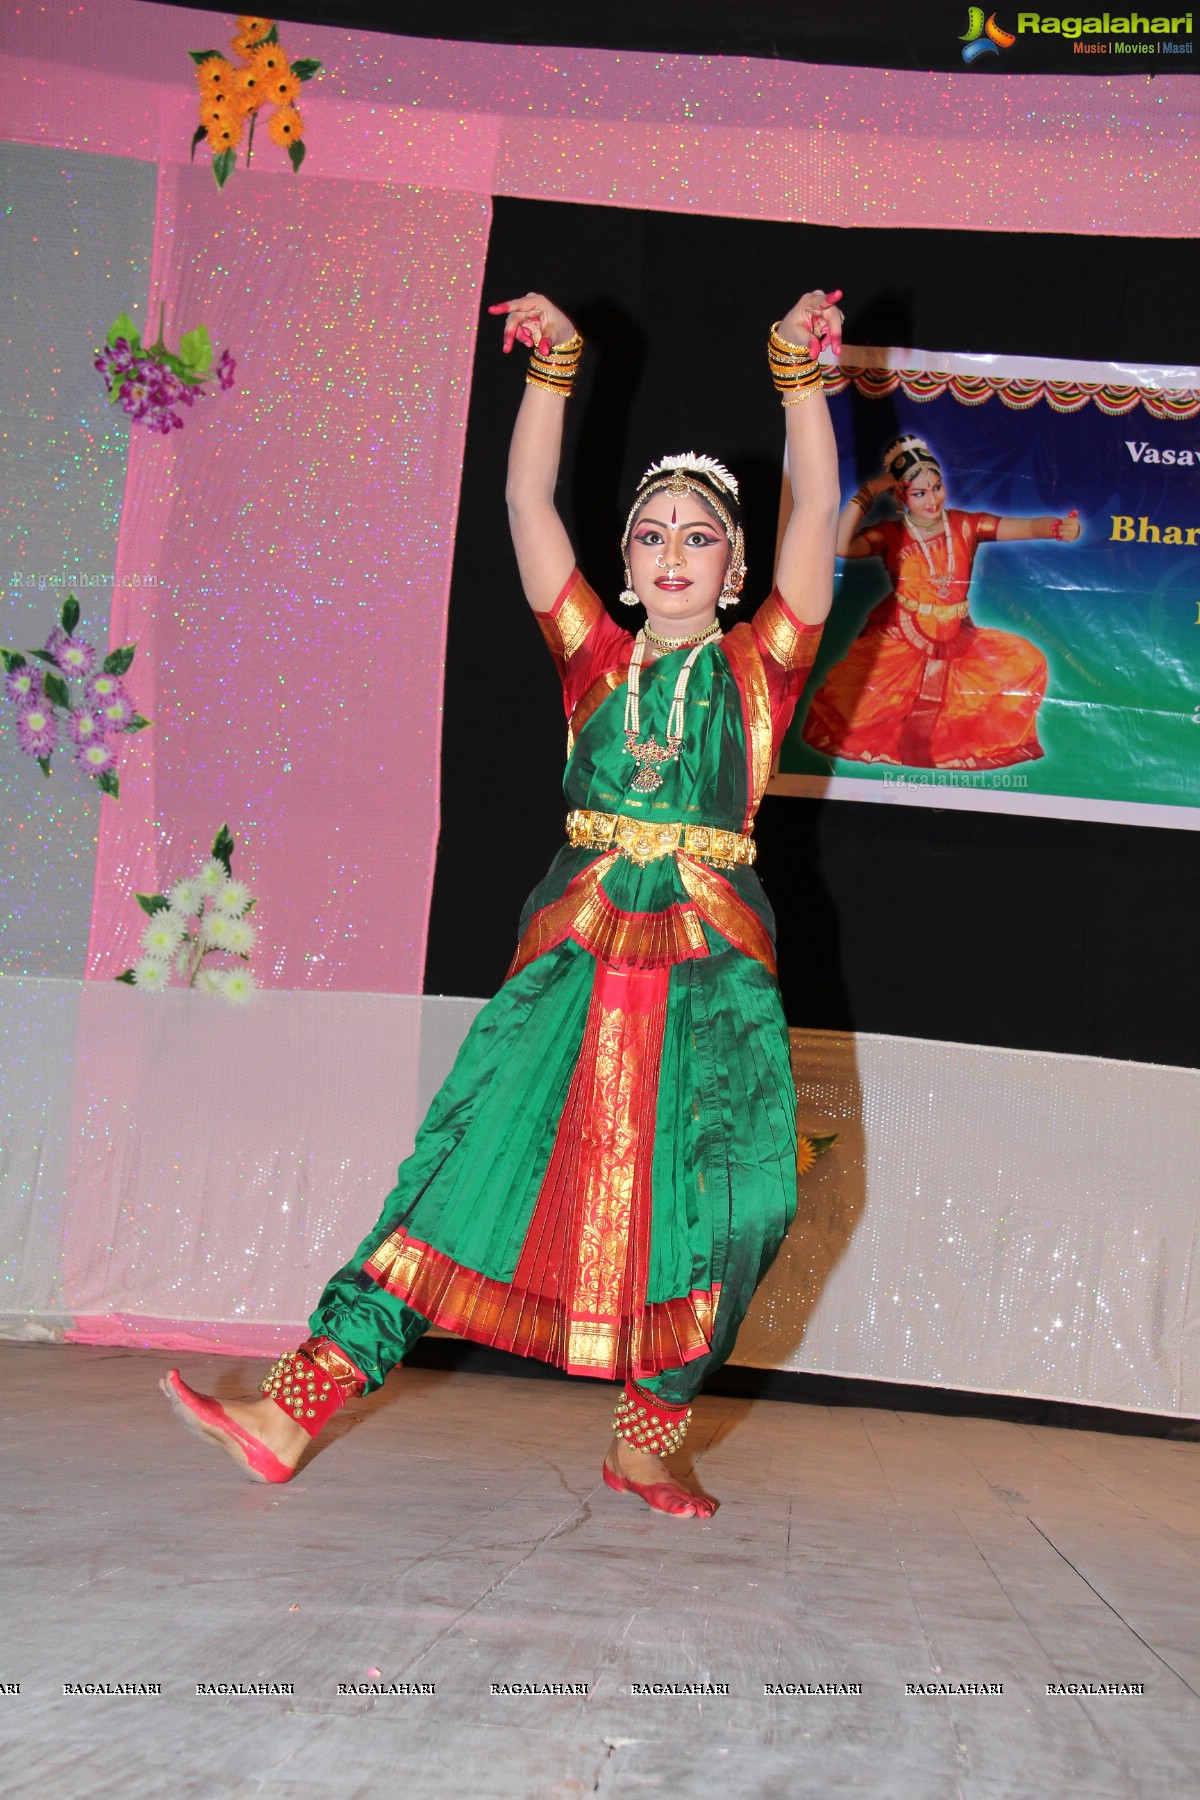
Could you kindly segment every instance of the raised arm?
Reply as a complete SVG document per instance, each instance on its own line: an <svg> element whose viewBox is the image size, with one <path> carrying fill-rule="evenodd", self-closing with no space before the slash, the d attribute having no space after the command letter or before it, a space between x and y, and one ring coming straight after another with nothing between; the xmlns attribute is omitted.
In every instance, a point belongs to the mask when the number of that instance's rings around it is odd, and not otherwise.
<svg viewBox="0 0 1200 1800"><path fill-rule="evenodd" d="M1077 511L1073 509L1066 517L1001 517L997 522L996 541L1006 541L1052 539L1068 542L1075 542L1081 535L1081 527Z"/></svg>
<svg viewBox="0 0 1200 1800"><path fill-rule="evenodd" d="M549 612L575 567L575 554L554 501L561 456L565 395L548 387L526 385L511 439L506 492L510 529L524 592L534 611ZM571 321L543 295L533 293L488 308L489 314L507 314L502 348L507 355L517 342L544 353L573 339L575 329Z"/></svg>
<svg viewBox="0 0 1200 1800"><path fill-rule="evenodd" d="M827 402L820 384L806 382L796 390L795 403L785 405L788 465L793 507L781 542L776 578L778 589L793 616L805 624L819 624L830 610L838 529L839 499L837 450ZM841 347L842 314L835 303L842 295L815 290L803 296L776 327L780 338L815 358L826 343L837 355Z"/></svg>

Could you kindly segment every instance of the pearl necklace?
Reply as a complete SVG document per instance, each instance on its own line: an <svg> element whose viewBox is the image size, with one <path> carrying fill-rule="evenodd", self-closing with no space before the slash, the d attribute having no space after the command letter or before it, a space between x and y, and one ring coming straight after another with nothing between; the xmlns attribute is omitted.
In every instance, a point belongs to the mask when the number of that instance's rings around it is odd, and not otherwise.
<svg viewBox="0 0 1200 1800"><path fill-rule="evenodd" d="M668 716L665 747L657 742L652 735L640 742L640 692L641 674L648 638L648 628L644 627L638 633L630 660L624 721L625 751L638 764L639 772L631 784L632 790L641 793L654 792L663 785L662 768L678 759L683 745L684 725L684 698L693 665L704 646L721 629L714 624L714 629L692 648L678 675Z"/></svg>
<svg viewBox="0 0 1200 1800"><path fill-rule="evenodd" d="M940 597L944 599L948 597L954 580L955 568L954 547L947 518L943 512L940 531L928 535L943 537L946 544L947 566L944 574L939 574L936 570L926 536L917 532L906 513L904 520L905 529L912 540L918 544L927 566L931 582Z"/></svg>

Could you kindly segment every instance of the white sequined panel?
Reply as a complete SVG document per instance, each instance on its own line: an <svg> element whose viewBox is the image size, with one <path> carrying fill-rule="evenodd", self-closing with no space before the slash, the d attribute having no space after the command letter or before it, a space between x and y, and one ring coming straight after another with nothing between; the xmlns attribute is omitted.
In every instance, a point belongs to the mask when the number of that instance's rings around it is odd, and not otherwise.
<svg viewBox="0 0 1200 1800"><path fill-rule="evenodd" d="M1191 1280L1200 1203L1200 1071L898 1038L793 1032L801 1130L838 1130L839 1142L801 1181L798 1217L739 1337L734 1360L751 1366L831 1372L901 1382L1044 1396L1114 1407L1200 1413L1200 1307Z"/></svg>

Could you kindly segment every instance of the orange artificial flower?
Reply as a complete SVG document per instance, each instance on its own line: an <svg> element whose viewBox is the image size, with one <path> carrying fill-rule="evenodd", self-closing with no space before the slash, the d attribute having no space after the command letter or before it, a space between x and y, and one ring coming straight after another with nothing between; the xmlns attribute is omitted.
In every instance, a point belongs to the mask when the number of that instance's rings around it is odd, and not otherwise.
<svg viewBox="0 0 1200 1800"><path fill-rule="evenodd" d="M289 71L287 55L282 46L277 44L263 44L253 53L254 64L265 80L275 75L281 75Z"/></svg>
<svg viewBox="0 0 1200 1800"><path fill-rule="evenodd" d="M207 98L219 93L228 93L232 90L235 73L232 65L223 57L213 55L196 65L196 74L202 92Z"/></svg>
<svg viewBox="0 0 1200 1800"><path fill-rule="evenodd" d="M241 107L248 112L257 110L268 97L266 86L253 64L234 73L234 92Z"/></svg>
<svg viewBox="0 0 1200 1800"><path fill-rule="evenodd" d="M802 1176L808 1173L814 1165L816 1160L816 1153L814 1145L808 1137L801 1135L798 1140L796 1164L797 1176Z"/></svg>
<svg viewBox="0 0 1200 1800"><path fill-rule="evenodd" d="M200 121L206 128L224 125L237 126L239 115L230 98L219 93L215 98L203 100L200 109Z"/></svg>
<svg viewBox="0 0 1200 1800"><path fill-rule="evenodd" d="M273 113L268 121L267 130L273 141L283 148L302 139L303 133L303 125L300 113L293 107L288 106Z"/></svg>
<svg viewBox="0 0 1200 1800"><path fill-rule="evenodd" d="M237 21L240 32L243 36L255 40L262 40L272 28L273 21L269 19L250 15L239 15Z"/></svg>
<svg viewBox="0 0 1200 1800"><path fill-rule="evenodd" d="M206 123L207 140L214 151L219 153L236 147L241 137L241 119L235 115L226 113L221 120L211 123Z"/></svg>
<svg viewBox="0 0 1200 1800"><path fill-rule="evenodd" d="M265 81L266 96L278 107L290 106L300 91L301 81L288 70Z"/></svg>
<svg viewBox="0 0 1200 1800"><path fill-rule="evenodd" d="M253 62L255 55L255 40L242 36L237 36L231 40L231 48L244 64Z"/></svg>

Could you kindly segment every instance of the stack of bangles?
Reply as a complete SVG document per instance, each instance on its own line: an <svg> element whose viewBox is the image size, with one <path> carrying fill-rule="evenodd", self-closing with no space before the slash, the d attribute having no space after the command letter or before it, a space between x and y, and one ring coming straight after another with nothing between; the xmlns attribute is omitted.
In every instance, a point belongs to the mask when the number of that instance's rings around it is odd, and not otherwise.
<svg viewBox="0 0 1200 1800"><path fill-rule="evenodd" d="M785 407L793 406L823 390L824 384L823 372L818 362L812 359L805 348L789 342L780 335L777 322L772 328L768 343L768 357L772 379Z"/></svg>
<svg viewBox="0 0 1200 1800"><path fill-rule="evenodd" d="M864 483L851 498L849 504L855 504L864 515L870 512L874 502L874 496L868 486Z"/></svg>
<svg viewBox="0 0 1200 1800"><path fill-rule="evenodd" d="M583 338L576 331L570 339L544 353L535 348L531 354L526 375L527 384L559 395L565 399L570 397L584 346Z"/></svg>

